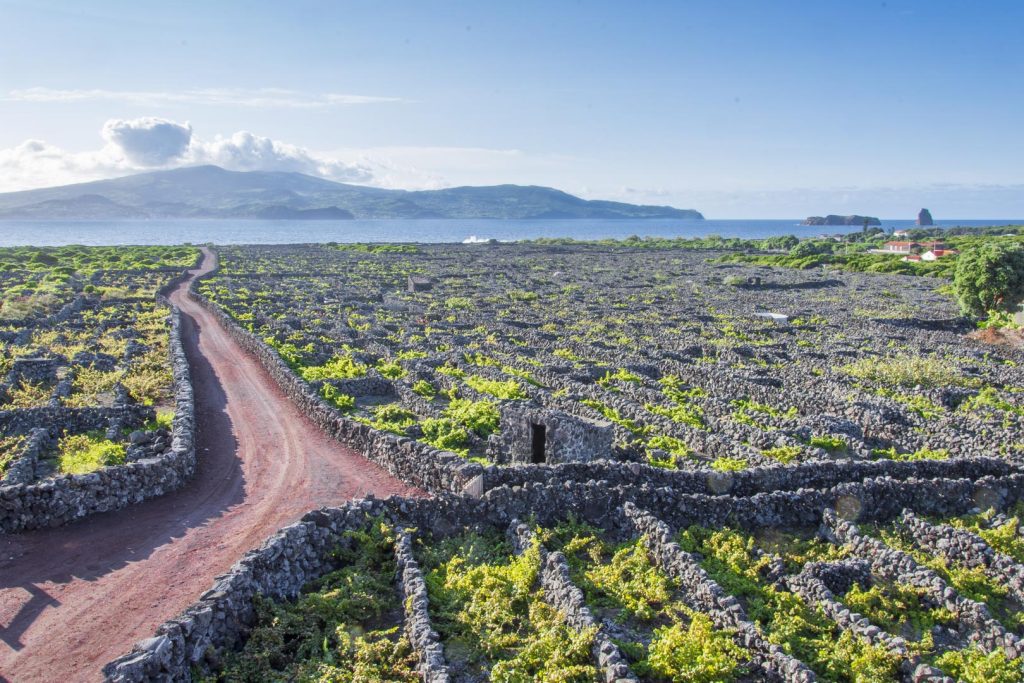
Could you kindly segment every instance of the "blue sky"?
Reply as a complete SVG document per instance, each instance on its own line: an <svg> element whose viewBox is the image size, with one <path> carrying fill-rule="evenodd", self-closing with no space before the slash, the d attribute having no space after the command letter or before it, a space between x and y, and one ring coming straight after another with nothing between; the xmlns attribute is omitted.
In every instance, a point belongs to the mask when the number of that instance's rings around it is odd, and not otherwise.
<svg viewBox="0 0 1024 683"><path fill-rule="evenodd" d="M792 217L837 211L910 218L924 205L940 218L1024 218L1024 135L1019 117L1024 103L1024 52L1018 47L1024 2L931 2L837 2L464 2L99 2L33 2L0 2L0 191L197 163L304 171L342 180L409 188L508 182L551 185L581 195L701 209L710 217Z"/></svg>

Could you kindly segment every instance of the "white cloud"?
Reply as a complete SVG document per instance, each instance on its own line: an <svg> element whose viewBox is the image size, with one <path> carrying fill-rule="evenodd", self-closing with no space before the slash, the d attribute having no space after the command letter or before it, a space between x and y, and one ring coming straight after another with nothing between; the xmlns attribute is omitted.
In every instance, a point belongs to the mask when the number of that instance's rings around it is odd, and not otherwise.
<svg viewBox="0 0 1024 683"><path fill-rule="evenodd" d="M128 120L113 119L106 122L101 132L103 139L120 150L127 160L139 166L163 166L184 156L188 150L192 137L192 125L151 117L145 117L140 119Z"/></svg>
<svg viewBox="0 0 1024 683"><path fill-rule="evenodd" d="M193 164L212 164L232 170L247 171L255 170L274 171L290 171L319 176L338 181L351 182L370 182L374 175L367 166L356 163L348 163L314 154L303 148L243 131L234 134L228 138L217 137L211 142L195 142L189 153L189 161Z"/></svg>
<svg viewBox="0 0 1024 683"><path fill-rule="evenodd" d="M107 101L154 107L178 104L193 105L213 105L247 107L316 108L339 106L405 102L403 98L335 93L312 93L276 88L248 89L221 88L191 89L180 91L140 91L93 89L58 89L42 87L10 90L3 101L43 103L75 103L87 101Z"/></svg>
<svg viewBox="0 0 1024 683"><path fill-rule="evenodd" d="M207 141L195 136L190 125L164 119L146 117L132 120L111 119L104 124L100 134L106 143L101 149L81 152L71 152L39 140L29 140L12 148L0 150L0 192L27 189L109 178L149 170L204 164L214 164L230 170L292 171L323 177L334 181L369 183L375 179L369 164L349 162L245 131Z"/></svg>

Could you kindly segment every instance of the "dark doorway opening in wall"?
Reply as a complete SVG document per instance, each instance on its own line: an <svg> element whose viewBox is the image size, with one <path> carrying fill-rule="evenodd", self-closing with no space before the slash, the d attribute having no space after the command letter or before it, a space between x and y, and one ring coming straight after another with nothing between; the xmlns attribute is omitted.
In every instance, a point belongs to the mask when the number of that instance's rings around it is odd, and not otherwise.
<svg viewBox="0 0 1024 683"><path fill-rule="evenodd" d="M546 462L545 446L546 438L546 426L542 424L531 424L532 446L532 453L531 462L534 464L541 464Z"/></svg>

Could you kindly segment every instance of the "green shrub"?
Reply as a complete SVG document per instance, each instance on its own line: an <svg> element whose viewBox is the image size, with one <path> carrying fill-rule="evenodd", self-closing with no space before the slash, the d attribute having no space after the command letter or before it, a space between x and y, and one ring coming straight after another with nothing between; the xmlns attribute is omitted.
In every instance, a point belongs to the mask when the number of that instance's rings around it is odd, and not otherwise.
<svg viewBox="0 0 1024 683"><path fill-rule="evenodd" d="M529 302L536 301L539 295L535 292L518 289L511 289L513 290L508 290L507 295L509 299L515 302Z"/></svg>
<svg viewBox="0 0 1024 683"><path fill-rule="evenodd" d="M627 382L641 384L644 378L623 368L619 368L615 372L607 371L603 377L597 380L597 384L606 389L614 389L614 382Z"/></svg>
<svg viewBox="0 0 1024 683"><path fill-rule="evenodd" d="M488 394L502 400L516 400L527 399L528 395L523 386L514 380L501 381L499 380L492 380L476 375L465 376L465 383L475 390L482 393Z"/></svg>
<svg viewBox="0 0 1024 683"><path fill-rule="evenodd" d="M92 472L106 466L116 465L125 463L126 449L124 445L108 440L102 432L63 436L60 440L57 447L60 472L67 474L83 474Z"/></svg>
<svg viewBox="0 0 1024 683"><path fill-rule="evenodd" d="M811 438L809 443L812 447L821 448L832 453L844 452L848 449L848 445L846 441L838 437L816 436Z"/></svg>
<svg viewBox="0 0 1024 683"><path fill-rule="evenodd" d="M677 438L665 435L657 435L650 438L647 442L646 446L648 453L648 458L650 463L656 466L669 468L673 468L677 467L679 460L688 457L691 453L689 447L681 440ZM670 457L666 460L661 460L654 458L651 452L653 450L660 450L666 452Z"/></svg>
<svg viewBox="0 0 1024 683"><path fill-rule="evenodd" d="M366 529L345 534L354 542L351 546L341 546L335 554L343 568L308 584L296 602L275 603L257 595L255 626L241 651L228 654L224 667L217 678L224 681L332 681L348 683L359 681L419 681L416 671L417 658L407 639L394 628L364 630L367 625L400 607L392 582L396 567L392 551L394 540L393 531L382 520L370 520Z"/></svg>
<svg viewBox="0 0 1024 683"><path fill-rule="evenodd" d="M406 375L407 372L398 362L381 360L376 367L379 373L383 376L389 379L398 379Z"/></svg>
<svg viewBox="0 0 1024 683"><path fill-rule="evenodd" d="M429 418L423 421L421 425L424 433L423 441L441 450L450 451L464 455L468 452L466 447L469 437L468 432L453 419L443 418Z"/></svg>
<svg viewBox="0 0 1024 683"><path fill-rule="evenodd" d="M802 454L803 450L798 446L781 446L761 451L764 455L778 461L784 464L788 464L794 461Z"/></svg>
<svg viewBox="0 0 1024 683"><path fill-rule="evenodd" d="M442 413L444 417L448 417L460 425L474 432L483 439L497 431L500 420L500 414L496 405L488 401L472 401L468 399L453 399Z"/></svg>
<svg viewBox="0 0 1024 683"><path fill-rule="evenodd" d="M415 414L396 403L378 405L373 412L373 420L368 423L375 428L401 435L411 426L417 423Z"/></svg>
<svg viewBox="0 0 1024 683"><path fill-rule="evenodd" d="M429 382L425 380L417 380L412 386L412 391L417 394L429 400L434 398L437 394L436 388Z"/></svg>
<svg viewBox="0 0 1024 683"><path fill-rule="evenodd" d="M325 383L320 390L321 396L336 408L344 412L355 408L355 398L340 391L333 384Z"/></svg>
<svg viewBox="0 0 1024 683"><path fill-rule="evenodd" d="M1003 650L996 650L986 654L975 645L963 650L951 650L936 658L935 664L945 672L964 683L1018 683L1024 679L1024 668L1019 660L1009 660Z"/></svg>
<svg viewBox="0 0 1024 683"><path fill-rule="evenodd" d="M510 681L556 681L570 683L591 683L598 674L590 662L590 649L596 629L579 632L569 627L558 612L542 602L542 592L535 588L540 568L539 544L535 543L518 557L499 559L505 544L489 543L477 534L468 533L428 552L423 564L429 568L425 575L434 625L449 644L457 643L471 662L490 663L491 680Z"/></svg>
<svg viewBox="0 0 1024 683"><path fill-rule="evenodd" d="M748 464L744 459L725 457L720 457L711 462L711 468L717 471L724 472L729 472L742 471L748 468Z"/></svg>
<svg viewBox="0 0 1024 683"><path fill-rule="evenodd" d="M979 380L964 376L959 369L947 362L936 358L912 354L882 358L876 357L866 357L840 368L845 373L861 380L889 386L934 388L953 386L978 386Z"/></svg>
<svg viewBox="0 0 1024 683"><path fill-rule="evenodd" d="M467 310L473 308L473 301L467 297L454 296L452 297L448 297L444 302L445 307L452 310Z"/></svg>
<svg viewBox="0 0 1024 683"><path fill-rule="evenodd" d="M744 649L735 644L730 633L715 627L708 615L692 611L690 625L685 628L678 623L655 629L649 648L646 668L658 678L680 683L710 683L731 681L746 671L741 666L748 656Z"/></svg>
<svg viewBox="0 0 1024 683"><path fill-rule="evenodd" d="M351 355L335 356L335 357L323 365L315 366L299 367L299 373L302 378L307 381L334 379L347 379L365 376L368 368L363 364L356 362Z"/></svg>
<svg viewBox="0 0 1024 683"><path fill-rule="evenodd" d="M895 460L911 461L918 460L947 460L951 455L947 449L931 449L924 447L912 453L906 454L895 454L890 457Z"/></svg>
<svg viewBox="0 0 1024 683"><path fill-rule="evenodd" d="M967 250L958 257L953 282L954 291L962 313L980 316L992 310L1013 311L1024 298L1024 247L1018 244L1010 245L987 241L980 245Z"/></svg>

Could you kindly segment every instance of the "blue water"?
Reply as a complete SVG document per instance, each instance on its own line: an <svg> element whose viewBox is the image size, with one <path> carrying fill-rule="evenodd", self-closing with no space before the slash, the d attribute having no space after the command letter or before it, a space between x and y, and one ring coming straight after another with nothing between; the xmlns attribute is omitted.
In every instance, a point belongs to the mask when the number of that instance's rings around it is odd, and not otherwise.
<svg viewBox="0 0 1024 683"><path fill-rule="evenodd" d="M663 237L700 237L715 234L725 237L757 238L790 234L803 237L860 230L860 226L799 226L799 219L776 220L716 219L702 220L653 219L645 220L577 220L366 220L320 221L211 220L35 221L0 221L0 246L84 244L89 245L211 243L222 244L254 243L271 244L325 242L415 242L458 243L472 236L478 239L518 240L542 237L566 237L578 239L625 238L632 235ZM935 221L940 227L1022 224L1022 220L983 220L962 219ZM882 227L898 229L914 227L914 220L885 220Z"/></svg>

